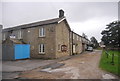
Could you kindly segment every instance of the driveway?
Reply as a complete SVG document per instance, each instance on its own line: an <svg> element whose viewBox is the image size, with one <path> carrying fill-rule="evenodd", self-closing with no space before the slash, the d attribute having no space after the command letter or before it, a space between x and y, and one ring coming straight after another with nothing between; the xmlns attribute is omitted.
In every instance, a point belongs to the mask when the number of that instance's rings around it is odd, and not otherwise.
<svg viewBox="0 0 120 81"><path fill-rule="evenodd" d="M11 79L16 78L19 74L20 73L24 71L32 70L37 68L40 67L47 65L54 62L54 60L39 60L41 59L37 60L33 60L35 59L30 60L28 59L29 60L24 60L10 61L3 61L2 64L2 78L5 79Z"/></svg>
<svg viewBox="0 0 120 81"><path fill-rule="evenodd" d="M24 60L10 61L3 61L2 66L2 71L5 72L17 72L30 70L43 66L47 65L48 64L53 62L53 60L36 60L32 59L32 60L27 59L29 60Z"/></svg>
<svg viewBox="0 0 120 81"><path fill-rule="evenodd" d="M53 65L45 68L38 68L31 71L22 72L19 76L19 78L37 79L114 79L118 78L114 75L100 69L99 67L99 63L102 51L99 51L98 50L91 52L87 52L83 54L79 55L76 55L74 56L70 59L58 62L59 63L64 64L64 65L58 68L53 68L51 67L55 65Z"/></svg>
<svg viewBox="0 0 120 81"><path fill-rule="evenodd" d="M69 55L68 57L60 58L61 59L48 60L34 59L21 60L11 61L2 61L2 78L5 79L10 79L17 78L20 73L26 71L30 71L40 67L40 68L43 67L50 66L48 65L53 64L59 61L69 59L70 57Z"/></svg>

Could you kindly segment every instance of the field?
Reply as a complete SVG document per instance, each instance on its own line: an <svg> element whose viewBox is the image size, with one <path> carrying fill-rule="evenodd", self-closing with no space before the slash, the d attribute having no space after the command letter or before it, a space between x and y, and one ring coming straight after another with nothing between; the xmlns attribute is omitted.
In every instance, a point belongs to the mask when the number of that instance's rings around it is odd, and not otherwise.
<svg viewBox="0 0 120 81"><path fill-rule="evenodd" d="M120 52L118 51L113 51L111 50L107 51L103 50L100 62L100 65L99 65L101 69L105 70L112 73L120 76ZM114 57L113 55L114 53Z"/></svg>

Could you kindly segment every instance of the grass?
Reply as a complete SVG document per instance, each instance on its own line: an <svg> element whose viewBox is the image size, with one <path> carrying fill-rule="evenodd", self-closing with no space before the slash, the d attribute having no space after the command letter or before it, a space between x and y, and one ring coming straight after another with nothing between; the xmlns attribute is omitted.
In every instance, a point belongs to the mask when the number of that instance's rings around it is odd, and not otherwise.
<svg viewBox="0 0 120 81"><path fill-rule="evenodd" d="M107 59L107 56L106 51L104 50L103 50L100 62L100 65L99 65L101 69L105 70L112 73L120 76L120 51L113 51L111 50L107 51L108 55L109 54ZM112 62L112 55L114 52L114 64L110 63Z"/></svg>

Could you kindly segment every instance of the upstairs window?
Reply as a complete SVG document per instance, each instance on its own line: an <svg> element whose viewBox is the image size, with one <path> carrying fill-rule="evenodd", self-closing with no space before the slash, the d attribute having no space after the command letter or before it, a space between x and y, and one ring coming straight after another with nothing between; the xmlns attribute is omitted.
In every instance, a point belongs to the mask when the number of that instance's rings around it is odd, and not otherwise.
<svg viewBox="0 0 120 81"><path fill-rule="evenodd" d="M73 39L75 39L75 34L73 32Z"/></svg>
<svg viewBox="0 0 120 81"><path fill-rule="evenodd" d="M44 37L45 35L45 29L43 27L39 29L39 37Z"/></svg>
<svg viewBox="0 0 120 81"><path fill-rule="evenodd" d="M81 42L81 37L79 39Z"/></svg>
<svg viewBox="0 0 120 81"><path fill-rule="evenodd" d="M18 39L22 39L22 31L20 29L18 32Z"/></svg>
<svg viewBox="0 0 120 81"><path fill-rule="evenodd" d="M77 40L79 40L79 36L77 36Z"/></svg>

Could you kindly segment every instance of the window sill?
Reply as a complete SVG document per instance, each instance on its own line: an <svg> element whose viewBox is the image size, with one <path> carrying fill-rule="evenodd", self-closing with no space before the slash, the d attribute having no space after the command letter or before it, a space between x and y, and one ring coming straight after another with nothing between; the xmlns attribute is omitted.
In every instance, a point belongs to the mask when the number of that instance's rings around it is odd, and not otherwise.
<svg viewBox="0 0 120 81"><path fill-rule="evenodd" d="M39 52L39 55L45 55L45 52Z"/></svg>
<svg viewBox="0 0 120 81"><path fill-rule="evenodd" d="M39 36L39 38L44 38L46 36Z"/></svg>

